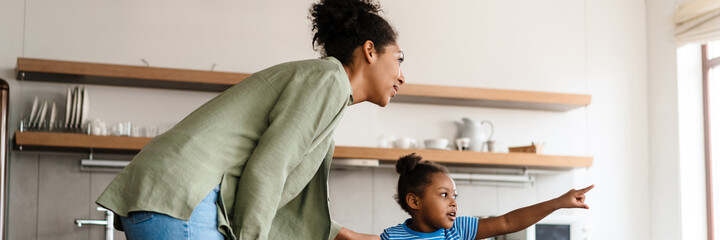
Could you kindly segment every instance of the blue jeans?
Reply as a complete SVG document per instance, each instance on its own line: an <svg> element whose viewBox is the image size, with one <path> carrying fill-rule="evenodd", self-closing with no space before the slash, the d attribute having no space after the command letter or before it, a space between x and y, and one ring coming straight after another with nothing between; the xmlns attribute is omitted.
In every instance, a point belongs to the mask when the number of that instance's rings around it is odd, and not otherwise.
<svg viewBox="0 0 720 240"><path fill-rule="evenodd" d="M217 219L217 209L215 204L218 198L219 186L210 192L194 210L188 221L174 218L167 215L154 212L140 211L130 212L128 217L121 217L121 221L127 240L152 240L167 239L206 240L223 240L224 236L217 230L218 226Z"/></svg>

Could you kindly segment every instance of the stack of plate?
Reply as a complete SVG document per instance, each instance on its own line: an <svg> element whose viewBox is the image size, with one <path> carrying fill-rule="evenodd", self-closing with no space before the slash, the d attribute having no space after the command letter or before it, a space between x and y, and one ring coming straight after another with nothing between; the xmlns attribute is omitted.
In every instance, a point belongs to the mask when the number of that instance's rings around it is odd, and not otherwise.
<svg viewBox="0 0 720 240"><path fill-rule="evenodd" d="M30 116L27 123L27 127L31 129L38 129L49 128L51 129L55 127L55 120L57 109L55 102L52 102L50 113L50 121L47 121L46 117L48 109L48 102L46 99L40 106L39 101L37 96L35 96L32 107L31 111Z"/></svg>
<svg viewBox="0 0 720 240"><path fill-rule="evenodd" d="M67 93L66 111L65 118L65 128L69 130L74 131L81 130L87 118L89 107L89 101L88 94L85 88L76 86L68 88Z"/></svg>
<svg viewBox="0 0 720 240"><path fill-rule="evenodd" d="M80 131L86 121L88 113L89 105L88 93L84 87L70 87L67 91L67 101L65 117L65 121L59 120L57 106L54 100L48 108L48 100L43 100L42 105L36 95L34 99L29 118L24 123L23 129L43 131L54 131L60 129L64 129L67 131Z"/></svg>

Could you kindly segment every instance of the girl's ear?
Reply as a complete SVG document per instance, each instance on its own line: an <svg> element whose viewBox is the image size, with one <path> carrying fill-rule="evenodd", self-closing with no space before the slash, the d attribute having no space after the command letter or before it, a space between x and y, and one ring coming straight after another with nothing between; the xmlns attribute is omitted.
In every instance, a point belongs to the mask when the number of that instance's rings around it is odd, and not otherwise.
<svg viewBox="0 0 720 240"><path fill-rule="evenodd" d="M365 59L368 63L374 63L378 57L376 49L373 42L369 40L366 40L362 46L362 52Z"/></svg>
<svg viewBox="0 0 720 240"><path fill-rule="evenodd" d="M421 205L420 198L416 195L413 193L408 193L406 196L406 201L409 207L414 210L419 210Z"/></svg>

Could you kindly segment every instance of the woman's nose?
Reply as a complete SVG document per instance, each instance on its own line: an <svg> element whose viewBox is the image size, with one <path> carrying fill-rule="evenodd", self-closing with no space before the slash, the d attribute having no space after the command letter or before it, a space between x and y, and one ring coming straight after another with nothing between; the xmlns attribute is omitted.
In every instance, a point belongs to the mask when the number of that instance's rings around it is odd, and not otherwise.
<svg viewBox="0 0 720 240"><path fill-rule="evenodd" d="M400 85L403 85L405 81L404 75L403 74L401 70L398 71L400 71L399 73L398 80Z"/></svg>

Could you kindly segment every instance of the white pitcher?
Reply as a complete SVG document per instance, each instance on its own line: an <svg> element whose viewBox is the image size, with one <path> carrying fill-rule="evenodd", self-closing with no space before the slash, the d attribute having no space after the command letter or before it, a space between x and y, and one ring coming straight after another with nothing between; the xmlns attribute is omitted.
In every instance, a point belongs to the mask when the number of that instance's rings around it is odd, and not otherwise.
<svg viewBox="0 0 720 240"><path fill-rule="evenodd" d="M469 151L483 151L483 146L486 141L492 138L494 131L494 127L492 123L488 120L484 120L478 123L466 117L462 118L462 124L460 124L460 138L470 138ZM490 131L489 136L485 136L485 131L482 124L488 124L490 127Z"/></svg>

